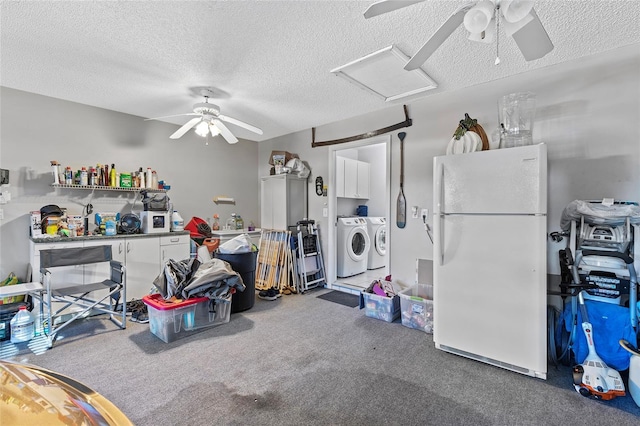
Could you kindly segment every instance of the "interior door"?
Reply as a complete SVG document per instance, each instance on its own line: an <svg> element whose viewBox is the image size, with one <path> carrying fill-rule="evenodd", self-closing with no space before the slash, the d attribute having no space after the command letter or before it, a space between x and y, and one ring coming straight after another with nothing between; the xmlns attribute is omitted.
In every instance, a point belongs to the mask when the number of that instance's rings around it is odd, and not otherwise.
<svg viewBox="0 0 640 426"><path fill-rule="evenodd" d="M445 215L434 220L434 339L437 347L444 346L501 362L546 373L546 216Z"/></svg>

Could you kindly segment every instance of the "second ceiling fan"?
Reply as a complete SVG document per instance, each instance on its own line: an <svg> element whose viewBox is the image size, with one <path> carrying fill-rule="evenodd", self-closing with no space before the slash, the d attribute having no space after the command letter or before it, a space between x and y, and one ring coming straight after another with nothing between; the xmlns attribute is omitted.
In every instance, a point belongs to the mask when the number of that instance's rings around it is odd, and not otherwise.
<svg viewBox="0 0 640 426"><path fill-rule="evenodd" d="M220 110L219 106L208 102L208 96L204 95L204 102L194 104L193 108L193 112L189 113L172 115L168 116L151 118L144 120L156 120L181 116L196 116L186 123L170 136L171 139L179 139L191 129L195 127L195 132L200 136L205 137L210 134L213 136L220 134L228 143L233 144L239 141L223 122L223 121L243 128L257 134L262 135L263 131L257 127L234 118L220 114Z"/></svg>

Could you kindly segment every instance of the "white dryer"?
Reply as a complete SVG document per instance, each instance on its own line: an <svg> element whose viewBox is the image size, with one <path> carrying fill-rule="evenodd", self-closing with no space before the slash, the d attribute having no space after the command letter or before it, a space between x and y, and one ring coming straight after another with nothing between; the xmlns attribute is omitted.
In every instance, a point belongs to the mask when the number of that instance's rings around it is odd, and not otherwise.
<svg viewBox="0 0 640 426"><path fill-rule="evenodd" d="M366 220L362 217L341 217L337 219L337 277L348 277L362 273L367 270L367 262L371 244L367 229Z"/></svg>
<svg viewBox="0 0 640 426"><path fill-rule="evenodd" d="M369 234L371 241L371 247L368 255L367 270L376 269L384 267L386 264L386 231L387 233L386 220L384 217L366 217L368 234Z"/></svg>

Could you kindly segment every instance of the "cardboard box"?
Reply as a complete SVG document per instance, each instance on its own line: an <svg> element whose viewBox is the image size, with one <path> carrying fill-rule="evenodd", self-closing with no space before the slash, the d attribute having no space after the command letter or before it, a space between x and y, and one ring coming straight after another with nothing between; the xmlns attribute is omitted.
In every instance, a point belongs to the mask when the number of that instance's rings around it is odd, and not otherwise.
<svg viewBox="0 0 640 426"><path fill-rule="evenodd" d="M160 294L146 295L142 300L147 305L149 317L150 332L165 342L169 343L192 333L191 332L202 328L220 325L229 322L231 310L231 294L224 300L218 300L212 301L205 297L194 298L172 303L164 300Z"/></svg>
<svg viewBox="0 0 640 426"><path fill-rule="evenodd" d="M297 154L293 154L286 151L272 151L269 157L269 163L272 167L277 165L284 166L289 161L294 158L299 158Z"/></svg>
<svg viewBox="0 0 640 426"><path fill-rule="evenodd" d="M432 334L433 332L433 286L430 284L417 284L399 292L401 307L401 320L403 325L407 327L417 329Z"/></svg>

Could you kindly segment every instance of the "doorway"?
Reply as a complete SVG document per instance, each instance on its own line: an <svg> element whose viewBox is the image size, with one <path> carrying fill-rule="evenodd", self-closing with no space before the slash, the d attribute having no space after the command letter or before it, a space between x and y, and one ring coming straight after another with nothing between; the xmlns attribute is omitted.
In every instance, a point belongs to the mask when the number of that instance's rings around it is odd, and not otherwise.
<svg viewBox="0 0 640 426"><path fill-rule="evenodd" d="M365 271L351 277L343 278L338 278L337 274L338 254L338 232L337 227L338 217L348 215L356 215L356 208L361 205L367 205L368 216L384 217L387 223L386 246L389 247L389 223L391 215L391 135L383 135L376 137L351 143L329 146L329 170L330 182L328 194L328 228L327 258L325 262L328 283L330 288L357 294L375 278L379 278L389 274L389 254L387 250L385 257L384 267ZM365 162L370 164L370 196L366 199L353 199L338 197L336 189L336 177L338 157L349 158ZM375 237L370 235L370 249L375 250L372 245Z"/></svg>

